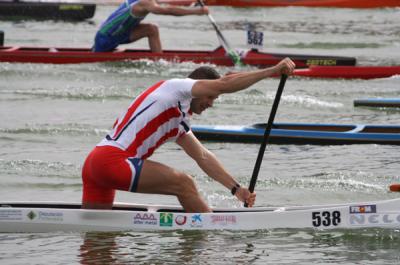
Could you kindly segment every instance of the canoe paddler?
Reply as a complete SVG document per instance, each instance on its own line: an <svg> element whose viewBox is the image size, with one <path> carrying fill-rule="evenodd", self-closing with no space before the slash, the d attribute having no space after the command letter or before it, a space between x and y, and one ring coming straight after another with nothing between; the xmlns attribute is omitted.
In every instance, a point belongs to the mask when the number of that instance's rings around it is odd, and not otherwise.
<svg viewBox="0 0 400 265"><path fill-rule="evenodd" d="M131 43L143 38L148 38L150 48L152 52L161 53L162 51L162 47L159 35L159 31L157 25L149 23L142 23L142 20L150 13L161 15L183 16L188 15L201 15L208 14L208 7L203 7L185 8L173 6L163 6L158 4L156 0L125 0L102 24L96 35L92 50L95 52L104 52L111 51L121 44Z"/></svg>
<svg viewBox="0 0 400 265"><path fill-rule="evenodd" d="M195 136L191 130L190 121L192 114L200 114L208 108L213 106L214 101L219 95L244 90L257 82L269 77L284 74L291 75L296 65L287 57L275 66L264 69L230 74L222 77L211 67L205 66L196 69L185 79L172 79L158 82L145 90L135 98L128 108L115 122L113 128L109 133L91 152L86 159L82 170L83 188L82 207L88 209L108 209L112 207L116 190L153 194L175 195L186 212L210 212L211 210L199 193L193 177L186 173L150 159L154 151L167 141L175 141L183 150L186 154L196 161L200 168L210 177L225 186L229 192L250 207L254 205L256 195L240 184L224 167L214 154L207 149Z"/></svg>

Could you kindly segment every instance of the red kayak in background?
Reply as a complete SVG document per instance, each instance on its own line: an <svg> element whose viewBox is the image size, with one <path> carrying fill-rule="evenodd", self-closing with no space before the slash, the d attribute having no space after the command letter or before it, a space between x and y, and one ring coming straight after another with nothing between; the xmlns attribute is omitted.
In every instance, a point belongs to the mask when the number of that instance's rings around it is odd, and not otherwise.
<svg viewBox="0 0 400 265"><path fill-rule="evenodd" d="M65 48L43 47L34 47L4 46L0 48L0 62L21 63L38 63L61 64L93 63L142 60L145 59L155 61L162 60L179 63L182 62L205 63L221 66L234 66L232 60L226 53L224 49L220 47L212 51L166 50L162 53L153 53L149 50L139 49L117 49L112 52L93 52L88 48ZM293 75L314 78L358 78L362 79L383 78L395 75L400 75L400 66L355 66L357 60L352 57L306 55L268 53L260 52L256 50L249 50L241 53L240 52L241 60L244 64L256 67L263 68L275 65L284 58L289 57L295 62L297 68Z"/></svg>
<svg viewBox="0 0 400 265"><path fill-rule="evenodd" d="M337 66L333 67L327 66L312 66L307 69L296 69L293 75L298 76L314 78L333 78L356 79L364 79L385 78L397 75L400 75L400 66Z"/></svg>
<svg viewBox="0 0 400 265"><path fill-rule="evenodd" d="M208 63L223 66L233 66L233 62L222 47L209 51L181 50L166 50L161 53L154 53L149 50L143 49L117 49L111 52L93 52L88 48L69 48L47 47L38 47L0 46L0 62L27 63L42 63L61 64L84 63L110 62L117 61L140 60L146 59L154 61L163 60L174 62ZM357 60L353 57L314 55L282 54L278 53L266 53L255 50L248 50L240 53L241 60L244 64L261 68L272 66L287 57L291 58L296 64L297 68L307 68L312 65L338 66L339 65L355 65Z"/></svg>
<svg viewBox="0 0 400 265"><path fill-rule="evenodd" d="M400 7L400 0L204 0L206 5L215 6L224 6L239 7L243 8L248 7L281 7L292 6L315 7L326 7L349 8L373 8L396 7ZM191 5L196 3L196 0L161 0L160 3L164 3L174 5Z"/></svg>

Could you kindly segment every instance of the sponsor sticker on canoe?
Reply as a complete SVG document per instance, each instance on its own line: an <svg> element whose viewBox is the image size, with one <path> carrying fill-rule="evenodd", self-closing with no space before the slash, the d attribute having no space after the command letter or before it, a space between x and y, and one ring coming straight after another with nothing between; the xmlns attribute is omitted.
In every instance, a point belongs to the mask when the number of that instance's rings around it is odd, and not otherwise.
<svg viewBox="0 0 400 265"><path fill-rule="evenodd" d="M0 214L0 221L15 221L22 220L22 210L6 209L1 209Z"/></svg>
<svg viewBox="0 0 400 265"><path fill-rule="evenodd" d="M59 222L63 221L63 218L64 216L62 212L43 211L42 211L38 211L38 218L39 220L48 221L54 221Z"/></svg>
<svg viewBox="0 0 400 265"><path fill-rule="evenodd" d="M28 219L33 220L37 220L55 222L62 222L64 219L64 215L62 212L46 211L29 211L27 214Z"/></svg>
<svg viewBox="0 0 400 265"><path fill-rule="evenodd" d="M214 225L220 225L224 226L229 225L236 224L237 221L236 216L232 215L212 215L211 218L211 223Z"/></svg>
<svg viewBox="0 0 400 265"><path fill-rule="evenodd" d="M361 205L357 206L350 206L349 209L350 214L363 214L372 213L376 213L376 205Z"/></svg>
<svg viewBox="0 0 400 265"><path fill-rule="evenodd" d="M63 11L72 10L84 10L84 6L82 5L77 4L75 5L70 5L66 4L68 5L60 5L59 8L60 12L62 9Z"/></svg>
<svg viewBox="0 0 400 265"><path fill-rule="evenodd" d="M187 221L187 216L183 215L177 215L175 219L175 223L180 226L185 225Z"/></svg>
<svg viewBox="0 0 400 265"><path fill-rule="evenodd" d="M337 63L335 59L308 59L306 63L306 64L310 66L311 65L328 66L335 66Z"/></svg>
<svg viewBox="0 0 400 265"><path fill-rule="evenodd" d="M195 214L191 216L191 227L202 227L203 225L203 218L201 214Z"/></svg>
<svg viewBox="0 0 400 265"><path fill-rule="evenodd" d="M37 215L34 211L30 211L27 215L27 216L30 220L34 220L37 216Z"/></svg>
<svg viewBox="0 0 400 265"><path fill-rule="evenodd" d="M147 213L137 213L134 217L134 224L145 225L157 225L158 221L157 219L153 213L149 213L145 212Z"/></svg>
<svg viewBox="0 0 400 265"><path fill-rule="evenodd" d="M396 213L381 213L377 214L371 213L373 214L351 214L349 217L349 224L352 226L389 226L394 225L398 226L400 223L400 214Z"/></svg>
<svg viewBox="0 0 400 265"><path fill-rule="evenodd" d="M160 213L160 226L172 226L173 224L173 214L171 213Z"/></svg>

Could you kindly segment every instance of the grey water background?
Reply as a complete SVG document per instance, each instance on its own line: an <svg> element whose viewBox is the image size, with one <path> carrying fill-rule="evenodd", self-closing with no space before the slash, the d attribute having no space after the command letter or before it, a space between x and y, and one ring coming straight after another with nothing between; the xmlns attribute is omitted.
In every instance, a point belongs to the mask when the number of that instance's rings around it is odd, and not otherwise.
<svg viewBox="0 0 400 265"><path fill-rule="evenodd" d="M195 64L139 61L132 62L66 65L0 63L0 201L58 201L79 202L81 195L80 168L87 154L107 133L116 118L142 90L161 79L184 77L195 68ZM168 232L0 234L0 264L134 264L227 264L400 264L400 234L398 230L367 229L348 231L283 230L243 232L224 231L210 232ZM265 36L263 51L356 56L360 65L400 65L400 9L381 9L361 10L351 9L265 8L236 9L223 7L212 7L211 11L221 29L234 47L246 50L245 27L252 22ZM399 196L388 191L388 185L399 180L399 147L388 145L313 146L309 145L269 145L266 151L256 188L258 206L298 205L380 200ZM400 76L390 78L370 80L334 80L290 78L287 82L275 122L335 123L344 124L400 124L400 110L387 109L353 108L353 99L369 97L399 97ZM97 28L114 7L98 6L95 17L89 21L76 23L58 21L0 20L0 30L5 31L5 45L36 46L90 47ZM191 124L226 124L243 125L266 121L273 101L279 80L271 77L245 91L221 96L212 108L200 116L195 116ZM190 49L209 50L218 47L216 34L205 16L174 17L149 15L145 21L159 24L164 49ZM172 142L160 148L152 158L194 175L201 192L210 205L218 207L241 207L225 188L211 180ZM259 144L204 143L216 154L227 168L244 185L248 184L257 154ZM167 196L132 194L118 191L116 200L123 202L162 204L179 204L175 198ZM127 47L147 48L147 41L140 41ZM218 71L225 73L233 69L225 67L217 67ZM253 68L243 67L235 70L248 70Z"/></svg>

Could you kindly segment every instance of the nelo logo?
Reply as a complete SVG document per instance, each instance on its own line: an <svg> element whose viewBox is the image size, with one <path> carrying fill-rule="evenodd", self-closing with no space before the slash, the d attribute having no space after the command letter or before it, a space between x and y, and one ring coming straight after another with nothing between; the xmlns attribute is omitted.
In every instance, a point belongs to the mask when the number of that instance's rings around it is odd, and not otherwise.
<svg viewBox="0 0 400 265"><path fill-rule="evenodd" d="M350 215L349 220L350 225L357 226L370 225L368 226L375 225L392 225L396 224L396 225L400 224L400 214L354 214Z"/></svg>

